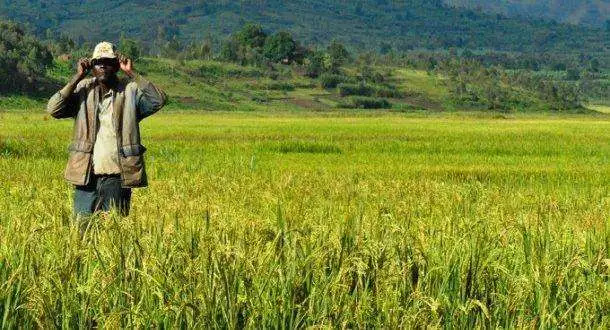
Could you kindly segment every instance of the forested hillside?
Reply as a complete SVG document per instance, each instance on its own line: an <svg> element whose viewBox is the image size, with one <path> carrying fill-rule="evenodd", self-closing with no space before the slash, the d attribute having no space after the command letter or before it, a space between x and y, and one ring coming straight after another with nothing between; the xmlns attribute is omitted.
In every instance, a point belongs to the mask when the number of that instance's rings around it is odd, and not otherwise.
<svg viewBox="0 0 610 330"><path fill-rule="evenodd" d="M419 50L402 53L351 53L341 42L333 41L325 48L309 49L287 32L267 34L261 25L246 24L223 43L220 52L213 52L205 43L176 49L170 42L164 46L161 54L142 58L137 42L122 37L117 48L135 61L141 73L152 77L169 93L171 109L238 110L272 110L311 109L327 111L333 109L390 109L394 111L411 111L415 110L446 111L454 110L515 112L538 111L586 112L588 105L605 106L610 85L607 63L592 55L564 56L547 56L488 52L478 55L468 50L432 51ZM19 109L41 107L48 97L73 75L76 59L91 54L87 44L79 47L64 40L38 40L25 32L15 23L0 21L0 49L17 50L0 53L0 76L13 79L0 79L0 108Z"/></svg>
<svg viewBox="0 0 610 330"><path fill-rule="evenodd" d="M8 18L28 25L30 29L40 36L56 36L63 33L78 41L95 41L101 39L117 40L121 32L132 38L145 41L145 46L152 47L159 43L175 38L181 41L202 40L207 38L216 44L248 21L260 22L271 32L286 29L307 45L324 43L337 38L354 49L377 48L382 44L390 44L393 50L402 51L415 48L444 48L453 47L479 49L483 48L516 51L580 51L603 52L608 46L607 33L603 30L531 20L512 18L465 9L446 8L442 0L424 0L402 1L378 0L346 1L316 0L302 1L259 0L229 1L222 0L132 1L117 1L57 0L47 1L27 0L7 1L0 1L0 17Z"/></svg>
<svg viewBox="0 0 610 330"><path fill-rule="evenodd" d="M581 24L601 27L610 26L610 0L538 0L534 1L530 0L444 0L447 4L469 8L480 8L484 10L496 13L501 13L510 16L519 16L523 17L552 19L562 22L576 24Z"/></svg>

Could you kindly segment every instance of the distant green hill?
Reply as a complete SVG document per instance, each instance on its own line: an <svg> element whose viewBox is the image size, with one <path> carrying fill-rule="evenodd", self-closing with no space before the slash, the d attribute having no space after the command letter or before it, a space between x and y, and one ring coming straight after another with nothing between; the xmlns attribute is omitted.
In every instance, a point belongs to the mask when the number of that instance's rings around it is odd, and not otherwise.
<svg viewBox="0 0 610 330"><path fill-rule="evenodd" d="M228 1L224 0L129 1L17 0L13 1L0 1L0 16L24 23L40 35L65 33L78 41L117 40L120 33L124 32L128 37L137 38L154 47L155 39L167 39L177 36L181 41L201 40L207 37L218 41L237 29L247 21L261 22L270 31L287 30L307 44L322 44L336 37L355 49L376 49L383 43L389 43L396 51L422 47L429 48L488 48L513 51L551 51L602 52L607 51L609 42L607 34L600 29L551 23L538 20L511 19L489 14L484 14L470 10L445 7L442 0L424 0L402 1L378 0L344 1L319 0L297 1L263 0Z"/></svg>
<svg viewBox="0 0 610 330"><path fill-rule="evenodd" d="M195 60L183 61L160 58L141 58L136 63L137 71L146 76L170 95L167 110L190 111L231 111L296 112L302 111L359 112L368 109L384 109L392 112L491 111L500 111L505 113L528 112L568 112L593 113L581 106L557 108L548 93L535 86L517 85L514 79L509 81L505 71L499 80L490 80L494 75L485 75L481 72L469 74L470 78L439 71L433 72L405 66L383 64L376 66L351 65L344 68L339 76L345 82L329 86L324 75L317 79L303 76L298 66L287 66L276 64L270 67L243 66L224 62ZM14 93L0 96L0 111L43 111L49 96L67 82L74 72L73 62L56 59L46 74L54 83L53 87L36 94ZM593 99L594 110L605 113L607 106ZM379 83L369 78L378 79L376 75L382 75ZM562 89L557 89L552 94L562 93ZM555 73L547 73L550 78Z"/></svg>
<svg viewBox="0 0 610 330"><path fill-rule="evenodd" d="M582 24L592 26L603 27L610 18L610 1L606 0L499 0L444 0L447 4L471 8L480 8L487 11L505 14L509 16L523 16L533 18L538 17L548 19L554 19L560 22L576 24Z"/></svg>

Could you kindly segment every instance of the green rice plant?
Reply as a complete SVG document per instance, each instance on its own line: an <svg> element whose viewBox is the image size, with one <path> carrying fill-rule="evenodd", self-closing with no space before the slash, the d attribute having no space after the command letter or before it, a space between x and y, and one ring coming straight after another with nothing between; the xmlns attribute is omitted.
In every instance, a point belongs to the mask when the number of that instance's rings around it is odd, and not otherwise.
<svg viewBox="0 0 610 330"><path fill-rule="evenodd" d="M146 157L150 187L134 191L131 214L123 219L113 212L76 220L71 213L72 186L62 180L72 126L70 121L52 121L40 112L0 112L0 211L0 324L7 328L132 328L427 328L606 328L610 325L608 283L610 272L610 121L603 115L524 115L440 114L340 111L334 113L176 112L164 110L142 122L142 140L148 149Z"/></svg>
<svg viewBox="0 0 610 330"><path fill-rule="evenodd" d="M308 153L331 154L338 154L342 152L340 148L336 145L331 143L324 143L308 141L302 141L284 141L270 145L263 146L263 150L270 150L275 151L281 153Z"/></svg>

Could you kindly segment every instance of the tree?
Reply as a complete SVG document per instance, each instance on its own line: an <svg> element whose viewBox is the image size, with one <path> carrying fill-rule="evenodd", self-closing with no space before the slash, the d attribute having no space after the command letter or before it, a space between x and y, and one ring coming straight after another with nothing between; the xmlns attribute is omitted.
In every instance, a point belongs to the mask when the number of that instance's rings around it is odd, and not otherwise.
<svg viewBox="0 0 610 330"><path fill-rule="evenodd" d="M263 51L264 56L268 59L274 62L288 64L293 62L296 58L297 44L289 33L284 31L281 31L266 38Z"/></svg>
<svg viewBox="0 0 610 330"><path fill-rule="evenodd" d="M177 58L180 53L182 48L181 45L180 41L178 40L177 36L174 35L171 40L166 42L163 46L162 51L162 55L169 58Z"/></svg>
<svg viewBox="0 0 610 330"><path fill-rule="evenodd" d="M52 55L48 48L34 37L24 32L22 28L15 23L4 21L0 21L0 47L3 51L0 52L0 88L0 92L33 91L36 82L44 78L47 67L52 64Z"/></svg>
<svg viewBox="0 0 610 330"><path fill-rule="evenodd" d="M600 61L596 58L594 58L590 61L589 66L589 70L592 72L599 72L600 70Z"/></svg>
<svg viewBox="0 0 610 330"><path fill-rule="evenodd" d="M575 81L580 79L580 73L578 69L574 67L572 67L567 69L566 80Z"/></svg>
<svg viewBox="0 0 610 330"><path fill-rule="evenodd" d="M469 49L466 49L462 51L461 56L464 58L468 58L466 59L473 58L475 56L473 52Z"/></svg>
<svg viewBox="0 0 610 330"><path fill-rule="evenodd" d="M336 40L333 40L327 49L330 61L330 71L337 72L340 67L346 63L350 59L350 55L344 45Z"/></svg>
<svg viewBox="0 0 610 330"><path fill-rule="evenodd" d="M124 34L122 32L119 41L118 48L120 52L134 61L137 61L140 57L141 52L138 43L134 40L126 38Z"/></svg>
<svg viewBox="0 0 610 330"><path fill-rule="evenodd" d="M164 45L166 44L168 36L166 29L163 25L158 25L160 26L157 26L156 36L154 42L154 47L156 55L158 56L162 54Z"/></svg>
<svg viewBox="0 0 610 330"><path fill-rule="evenodd" d="M234 38L229 38L222 43L221 48L220 55L221 59L232 62L237 62L239 58L239 50L240 46L238 41Z"/></svg>
<svg viewBox="0 0 610 330"><path fill-rule="evenodd" d="M392 51L392 46L390 43L386 42L381 42L380 47L379 45L379 50L380 54L385 55Z"/></svg>
<svg viewBox="0 0 610 330"><path fill-rule="evenodd" d="M195 59L206 60L210 58L211 52L211 46L208 41L198 42L200 43L193 42L189 43L185 50L185 58L190 59Z"/></svg>
<svg viewBox="0 0 610 330"><path fill-rule="evenodd" d="M235 36L237 41L243 46L250 47L250 48L259 49L264 46L267 35L263 30L262 26L258 24L254 24L250 23L245 25Z"/></svg>
<svg viewBox="0 0 610 330"><path fill-rule="evenodd" d="M306 71L305 75L311 78L316 78L320 76L325 70L325 66L324 64L325 60L325 56L324 52L318 51L313 51L308 55L306 63Z"/></svg>
<svg viewBox="0 0 610 330"><path fill-rule="evenodd" d="M490 79L484 86L484 92L488 109L493 110L497 110L504 111L509 110L508 103L509 105L509 96L506 89L502 87L497 79Z"/></svg>
<svg viewBox="0 0 610 330"><path fill-rule="evenodd" d="M577 84L564 82L545 82L540 86L542 96L550 102L553 109L558 110L575 109L581 107L583 100L584 102L582 91Z"/></svg>
<svg viewBox="0 0 610 330"><path fill-rule="evenodd" d="M260 25L251 23L243 26L241 30L233 34L222 44L221 49L220 57L225 60L238 63L242 65L261 65L266 61L263 57L265 43L267 39L267 36Z"/></svg>

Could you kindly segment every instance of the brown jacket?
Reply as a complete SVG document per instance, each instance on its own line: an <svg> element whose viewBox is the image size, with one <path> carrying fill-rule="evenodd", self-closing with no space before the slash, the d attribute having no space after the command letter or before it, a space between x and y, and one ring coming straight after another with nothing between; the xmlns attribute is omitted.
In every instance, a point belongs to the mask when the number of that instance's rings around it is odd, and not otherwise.
<svg viewBox="0 0 610 330"><path fill-rule="evenodd" d="M113 113L114 122L117 133L120 169L123 187L131 188L147 186L147 179L145 170L143 153L147 149L141 144L140 137L139 122L144 118L156 112L165 105L167 98L164 92L142 77L136 74L132 81L121 81L118 85L115 95ZM70 154L65 173L66 180L75 185L87 185L92 171L92 154L98 128L97 111L101 96L101 87L94 78L88 78L79 82L70 95L71 87L68 85L53 95L48 102L47 111L50 115L56 118L75 118L73 138L69 148Z"/></svg>

